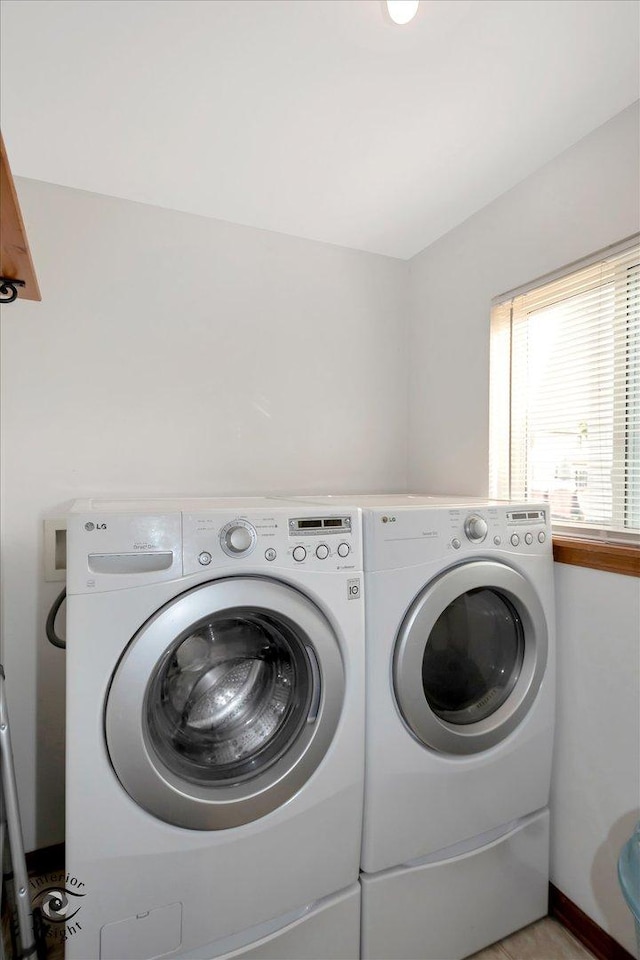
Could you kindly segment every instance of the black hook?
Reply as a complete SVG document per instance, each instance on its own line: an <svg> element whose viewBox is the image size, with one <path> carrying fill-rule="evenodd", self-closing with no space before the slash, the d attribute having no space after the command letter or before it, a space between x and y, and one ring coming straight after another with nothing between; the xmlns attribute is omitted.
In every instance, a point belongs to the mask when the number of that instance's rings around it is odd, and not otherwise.
<svg viewBox="0 0 640 960"><path fill-rule="evenodd" d="M18 287L25 287L25 281L17 279L0 276L0 303L10 303L16 300L18 293Z"/></svg>

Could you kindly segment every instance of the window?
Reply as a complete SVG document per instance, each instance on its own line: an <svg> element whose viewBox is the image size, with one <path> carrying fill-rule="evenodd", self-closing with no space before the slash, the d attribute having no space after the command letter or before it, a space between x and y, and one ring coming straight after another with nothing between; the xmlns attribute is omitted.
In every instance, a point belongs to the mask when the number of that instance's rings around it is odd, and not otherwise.
<svg viewBox="0 0 640 960"><path fill-rule="evenodd" d="M640 245L637 238L566 271L495 300L491 317L491 380L490 489L492 497L548 501L555 532L577 536L623 541L636 538L640 529Z"/></svg>

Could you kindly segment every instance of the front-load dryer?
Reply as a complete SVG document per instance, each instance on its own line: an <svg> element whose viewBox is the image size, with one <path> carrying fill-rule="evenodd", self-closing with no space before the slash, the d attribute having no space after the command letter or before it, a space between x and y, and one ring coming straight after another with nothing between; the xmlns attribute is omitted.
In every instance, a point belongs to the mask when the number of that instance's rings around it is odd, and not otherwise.
<svg viewBox="0 0 640 960"><path fill-rule="evenodd" d="M363 791L364 673L361 525L358 509L308 508L253 497L244 501L77 501L68 517L66 873L74 882L65 905L67 960L135 960L154 957L351 958L358 956L360 908L358 880Z"/></svg>
<svg viewBox="0 0 640 960"><path fill-rule="evenodd" d="M555 708L555 653L552 543L548 505L409 495L320 498L317 502L356 505L363 509L367 682L365 804L362 858L362 957L380 960L459 960L547 913L549 827L548 812Z"/></svg>

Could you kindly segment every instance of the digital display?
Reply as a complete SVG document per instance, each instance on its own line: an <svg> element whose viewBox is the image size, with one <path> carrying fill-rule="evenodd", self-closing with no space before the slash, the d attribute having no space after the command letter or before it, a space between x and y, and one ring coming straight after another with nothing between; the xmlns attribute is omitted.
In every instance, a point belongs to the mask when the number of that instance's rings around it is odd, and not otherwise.
<svg viewBox="0 0 640 960"><path fill-rule="evenodd" d="M534 521L545 522L545 511L541 510L529 511L525 512L523 511L509 512L506 516L508 521L512 522L523 521Z"/></svg>
<svg viewBox="0 0 640 960"><path fill-rule="evenodd" d="M344 517L327 517L297 518L289 520L289 529L290 535L311 535L315 533L324 531L328 534L351 533L351 517L346 516Z"/></svg>

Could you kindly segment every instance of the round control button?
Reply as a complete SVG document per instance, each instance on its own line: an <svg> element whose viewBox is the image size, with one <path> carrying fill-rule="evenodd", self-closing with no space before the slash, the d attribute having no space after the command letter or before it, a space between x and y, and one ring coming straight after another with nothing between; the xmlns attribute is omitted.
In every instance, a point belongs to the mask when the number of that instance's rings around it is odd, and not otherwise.
<svg viewBox="0 0 640 960"><path fill-rule="evenodd" d="M268 561L272 561L276 559L277 553L276 555L276 550L272 548L270 548L265 551L265 559Z"/></svg>
<svg viewBox="0 0 640 960"><path fill-rule="evenodd" d="M533 542L533 535L529 532L525 534L525 543L530 546Z"/></svg>
<svg viewBox="0 0 640 960"><path fill-rule="evenodd" d="M296 546L293 551L293 558L298 562L302 562L306 557L306 549L301 546Z"/></svg>
<svg viewBox="0 0 640 960"><path fill-rule="evenodd" d="M204 551L199 554L198 558L198 562L202 565L206 565L211 564L212 556L208 551Z"/></svg>
<svg viewBox="0 0 640 960"><path fill-rule="evenodd" d="M337 552L340 557L344 558L348 556L350 552L350 548L349 544L343 542L338 545Z"/></svg>
<svg viewBox="0 0 640 960"><path fill-rule="evenodd" d="M494 545L499 546L500 546L502 541L500 536L496 535L493 539Z"/></svg>
<svg viewBox="0 0 640 960"><path fill-rule="evenodd" d="M227 524L220 532L220 543L223 550L228 556L234 557L245 556L251 552L255 547L257 539L257 534L255 529L248 521L241 519L237 519Z"/></svg>
<svg viewBox="0 0 640 960"><path fill-rule="evenodd" d="M460 539L454 538L451 542L452 547L457 550L458 549L460 549L461 545Z"/></svg>
<svg viewBox="0 0 640 960"><path fill-rule="evenodd" d="M230 548L239 553L243 552L251 546L252 539L250 531L243 527L231 528L227 535L227 542Z"/></svg>
<svg viewBox="0 0 640 960"><path fill-rule="evenodd" d="M542 531L538 533L538 541L543 544L546 540L546 534Z"/></svg>
<svg viewBox="0 0 640 960"><path fill-rule="evenodd" d="M325 560L329 555L329 547L325 544L319 544L315 552L318 559Z"/></svg>
<svg viewBox="0 0 640 960"><path fill-rule="evenodd" d="M478 543L482 542L486 538L488 531L488 526L486 520L482 517L478 515L471 515L466 519L464 527L465 533L467 537L471 542Z"/></svg>
<svg viewBox="0 0 640 960"><path fill-rule="evenodd" d="M520 538L517 534L513 534L510 539L512 545L514 546L518 546L520 542Z"/></svg>

